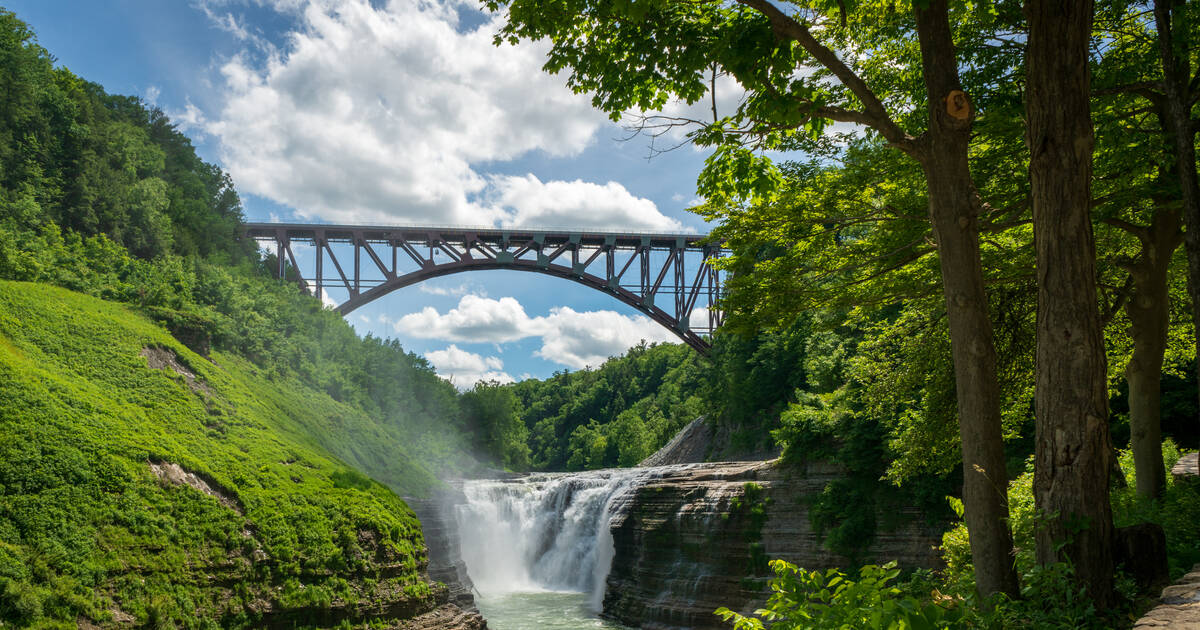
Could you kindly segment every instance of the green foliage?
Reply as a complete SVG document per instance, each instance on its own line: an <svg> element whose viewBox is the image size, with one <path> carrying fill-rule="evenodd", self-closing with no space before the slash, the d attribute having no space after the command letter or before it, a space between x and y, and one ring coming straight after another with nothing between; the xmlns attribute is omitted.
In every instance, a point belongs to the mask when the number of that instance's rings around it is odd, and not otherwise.
<svg viewBox="0 0 1200 630"><path fill-rule="evenodd" d="M1167 485L1161 498L1154 501L1136 494L1136 478L1131 450L1125 449L1118 452L1120 465L1126 476L1127 487L1113 489L1112 496L1115 526L1120 527L1146 522L1156 523L1162 526L1166 535L1168 561L1171 577L1176 578L1191 570L1200 560L1200 484L1186 481L1180 482L1168 474ZM1162 443L1165 469L1169 472L1182 454L1173 440L1167 439Z"/></svg>
<svg viewBox="0 0 1200 630"><path fill-rule="evenodd" d="M530 453L527 443L528 430L519 417L519 403L512 389L495 382L485 382L478 383L461 397L461 408L468 425L476 429L475 447L478 451L501 463L510 470L528 470Z"/></svg>
<svg viewBox="0 0 1200 630"><path fill-rule="evenodd" d="M642 344L594 369L569 373L564 371L542 381L530 379L507 387L516 395L521 421L528 430L530 464L534 469L576 470L635 465L664 445L685 425L705 413L701 393L707 369L694 350L678 344Z"/></svg>
<svg viewBox="0 0 1200 630"><path fill-rule="evenodd" d="M976 610L973 624L985 627L1108 628L1126 623L1137 596L1132 585L1123 580L1125 601L1122 606L1110 611L1099 611L1074 577L1072 566L1063 563L1041 566L1036 563L1034 538L1039 519L1032 493L1033 474L1031 458L1025 472L1011 482L1008 489L1010 517L1016 552L1016 565L1021 578L1021 599L995 601L993 610ZM1159 523L1166 533L1168 561L1172 577L1178 577L1200 561L1200 510L1200 488L1170 479L1162 500L1151 501L1137 495L1134 483L1131 451L1118 452L1128 486L1114 489L1111 493L1115 525L1119 527L1145 522ZM965 525L960 522L944 534L942 549L946 566L942 591L974 602L974 585L968 536ZM1169 439L1163 446L1165 462L1171 464L1180 456L1178 450ZM953 501L961 519L961 502Z"/></svg>
<svg viewBox="0 0 1200 630"><path fill-rule="evenodd" d="M37 44L33 33L11 11L0 9L0 90L0 209L14 231L33 230L49 222L88 238L102 233L137 257L150 259L167 253L235 262L254 259L254 243L238 238L241 218L241 204L229 178L218 168L199 159L188 139L157 109L148 108L136 98L108 94L99 86L77 77L65 68L54 68L51 55Z"/></svg>
<svg viewBox="0 0 1200 630"><path fill-rule="evenodd" d="M227 175L201 159L162 113L56 68L24 23L0 8L0 436L0 626L73 627L86 622L170 628L253 627L313 623L312 611L367 601L407 610L431 604L434 590L419 575L425 552L418 521L394 492L422 496L437 484L428 469L460 472L477 465L459 435L472 433L460 417L458 394L422 360L391 341L358 337L345 321L296 287L271 278L275 260L260 260L253 242L240 237L241 204ZM152 370L143 352L170 357L174 365ZM178 484L172 465L201 481Z"/></svg>
<svg viewBox="0 0 1200 630"><path fill-rule="evenodd" d="M103 621L115 609L148 626L171 624L199 627L232 614L243 620L222 625L254 627L256 599L280 608L329 604L333 593L347 590L343 576L379 570L378 558L390 557L387 580L398 589L420 583L418 569L424 554L419 523L395 493L339 461L314 436L360 435L373 424L362 412L293 380L275 381L237 355L215 351L211 362L187 349L155 324L124 307L44 285L0 281L0 430L7 438L0 443L0 618L24 624L74 623L77 617ZM173 463L205 480L213 495L159 479L149 463ZM394 486L416 492L432 483L426 472L392 466ZM166 369L151 369L143 355L145 347L172 353L193 378ZM224 571L231 579L214 584L208 575Z"/></svg>
<svg viewBox="0 0 1200 630"><path fill-rule="evenodd" d="M868 565L859 568L857 580L850 579L839 570L809 571L781 560L773 560L769 562L776 575L768 582L772 593L765 608L757 610L754 617L746 617L723 607L715 612L726 621L732 621L735 630L762 630L767 627L777 630L821 629L838 630L846 629L917 630L964 627L962 609L919 599L897 584L896 580L900 573L893 562L882 566Z"/></svg>

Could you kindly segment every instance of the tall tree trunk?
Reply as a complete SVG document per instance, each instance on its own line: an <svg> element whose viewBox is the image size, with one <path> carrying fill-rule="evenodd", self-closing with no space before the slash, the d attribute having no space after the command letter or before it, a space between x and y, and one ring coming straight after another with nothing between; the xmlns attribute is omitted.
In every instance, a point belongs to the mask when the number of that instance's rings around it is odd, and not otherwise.
<svg viewBox="0 0 1200 630"><path fill-rule="evenodd" d="M1162 64L1166 114L1164 127L1169 135L1175 155L1175 169L1181 189L1183 222L1186 229L1185 246L1188 263L1188 289L1191 299L1194 326L1200 327L1200 179L1197 175L1195 142L1195 129L1191 122L1190 63L1189 53L1191 35L1185 9L1186 0L1156 0L1154 6L1160 58ZM1196 334L1197 378L1200 384L1200 334Z"/></svg>
<svg viewBox="0 0 1200 630"><path fill-rule="evenodd" d="M1111 604L1113 596L1113 527L1108 487L1112 449L1109 435L1106 378L1106 359L1096 293L1095 248L1090 215L1090 187L1093 134L1089 106L1089 42L1092 29L1093 7L1092 1L1026 0L1025 11L1028 22L1026 107L1038 288L1036 375L1036 442L1034 492L1037 509L1053 517L1037 532L1037 558L1044 564L1069 558L1094 601L1102 608Z"/></svg>
<svg viewBox="0 0 1200 630"><path fill-rule="evenodd" d="M1007 478L1003 445L996 355L979 250L978 214L982 206L969 169L968 146L973 113L968 99L961 90L945 0L932 0L926 9L915 9L929 106L929 130L922 163L928 186L929 209L940 260L953 356L964 473L963 499L978 590L984 598L999 592L1017 596L1012 537L1008 523Z"/></svg>
<svg viewBox="0 0 1200 630"><path fill-rule="evenodd" d="M1159 497L1165 488L1165 474L1161 441L1161 377L1169 324L1168 276L1172 255L1181 242L1179 210L1158 209L1149 227L1138 230L1136 234L1142 243L1142 256L1130 268L1134 292L1124 307L1130 322L1129 332L1134 349L1126 368L1126 377L1129 389L1131 443L1136 475L1136 488L1139 495L1150 498Z"/></svg>

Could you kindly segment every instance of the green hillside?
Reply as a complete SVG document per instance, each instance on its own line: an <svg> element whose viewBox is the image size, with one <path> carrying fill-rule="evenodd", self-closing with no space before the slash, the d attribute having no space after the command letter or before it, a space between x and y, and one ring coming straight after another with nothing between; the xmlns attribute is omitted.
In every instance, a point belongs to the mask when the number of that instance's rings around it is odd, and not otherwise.
<svg viewBox="0 0 1200 630"><path fill-rule="evenodd" d="M432 589L417 575L424 555L419 523L394 492L341 463L311 435L361 434L371 427L361 412L297 382L266 379L261 369L234 355L216 351L208 359L191 352L153 322L123 306L40 284L0 281L0 539L0 619L41 627L137 623L158 627L253 627L295 619L336 621L372 617L355 607L412 612L428 608ZM398 465L390 482L399 489L419 492L433 482L419 467ZM173 470L192 472L219 497L161 477L153 469Z"/></svg>

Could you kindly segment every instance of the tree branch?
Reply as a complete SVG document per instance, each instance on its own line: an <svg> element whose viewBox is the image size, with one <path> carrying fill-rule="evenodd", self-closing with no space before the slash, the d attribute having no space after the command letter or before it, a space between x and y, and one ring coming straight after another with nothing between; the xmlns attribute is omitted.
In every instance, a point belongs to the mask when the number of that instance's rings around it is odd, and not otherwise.
<svg viewBox="0 0 1200 630"><path fill-rule="evenodd" d="M1092 90L1092 96L1096 97L1123 94L1136 94L1144 97L1157 104L1165 97L1161 92L1162 88L1161 82L1153 81L1144 81L1111 87Z"/></svg>
<svg viewBox="0 0 1200 630"><path fill-rule="evenodd" d="M1146 246L1150 246L1150 235L1148 230L1145 226L1140 226L1118 218L1112 217L1100 220L1106 224L1124 231L1135 237Z"/></svg>
<svg viewBox="0 0 1200 630"><path fill-rule="evenodd" d="M888 142L913 157L919 156L921 151L919 143L891 119L881 101L859 76L851 69L830 49L814 38L805 26L784 12L768 0L736 0L740 4L755 9L768 18L777 37L795 41L819 63L835 75L863 104L862 118L849 121L867 125L879 132Z"/></svg>
<svg viewBox="0 0 1200 630"><path fill-rule="evenodd" d="M1128 299L1132 291L1133 279L1132 274L1127 276L1121 288L1117 290L1112 302L1109 306L1101 315L1100 321L1101 329L1107 328L1108 325L1124 305Z"/></svg>

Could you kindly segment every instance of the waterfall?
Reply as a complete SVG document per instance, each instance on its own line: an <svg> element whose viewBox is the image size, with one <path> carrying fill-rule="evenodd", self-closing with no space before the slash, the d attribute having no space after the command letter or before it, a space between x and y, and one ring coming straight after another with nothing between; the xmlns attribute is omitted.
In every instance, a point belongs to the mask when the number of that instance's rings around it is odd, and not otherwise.
<svg viewBox="0 0 1200 630"><path fill-rule="evenodd" d="M588 593L593 610L599 611L613 554L613 542L609 526L617 499L632 488L646 470L624 469L565 474L533 474L512 480L480 480L464 482L463 491L468 502L457 507L456 519L461 537L461 555L472 581L482 594L540 591L571 591Z"/></svg>

